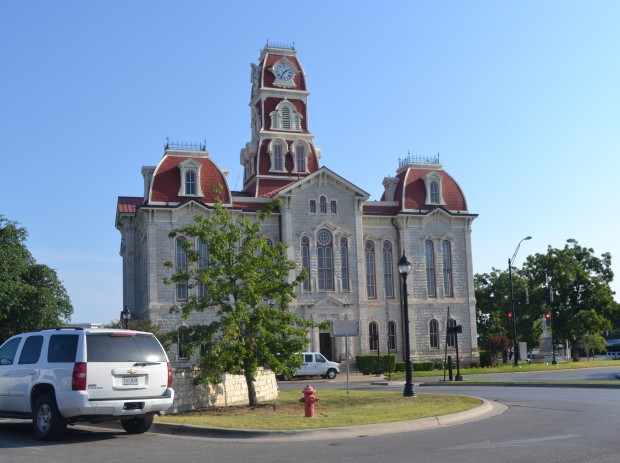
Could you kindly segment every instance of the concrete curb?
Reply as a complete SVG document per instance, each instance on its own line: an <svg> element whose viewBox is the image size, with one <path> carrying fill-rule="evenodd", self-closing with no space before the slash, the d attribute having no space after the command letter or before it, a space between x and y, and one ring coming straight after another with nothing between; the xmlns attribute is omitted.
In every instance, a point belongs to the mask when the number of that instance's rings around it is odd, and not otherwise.
<svg viewBox="0 0 620 463"><path fill-rule="evenodd" d="M180 436L210 438L220 438L238 440L282 441L286 441L292 438L299 440L328 440L382 435L409 432L454 425L481 420L503 413L508 407L502 404L484 399L480 399L483 403L479 406L466 411L448 415L425 418L416 420L348 427L325 428L309 430L289 430L275 431L253 430L242 430L204 427L191 425L179 425L164 423L155 423L149 432L158 434Z"/></svg>
<svg viewBox="0 0 620 463"><path fill-rule="evenodd" d="M462 381L458 382L439 382L435 383L431 382L417 384L416 387L433 386L480 386L503 387L522 387L569 388L616 389L620 388L620 384L592 384L576 382L563 383L543 382L513 381L492 381L488 382L466 381Z"/></svg>

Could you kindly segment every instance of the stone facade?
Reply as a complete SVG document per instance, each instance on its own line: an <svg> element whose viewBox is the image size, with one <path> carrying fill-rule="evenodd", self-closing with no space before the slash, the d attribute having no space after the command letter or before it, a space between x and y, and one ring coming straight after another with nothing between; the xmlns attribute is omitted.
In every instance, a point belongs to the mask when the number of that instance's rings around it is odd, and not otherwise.
<svg viewBox="0 0 620 463"><path fill-rule="evenodd" d="M193 221L195 214L210 215L214 201L213 188L220 187L226 205L240 216L252 217L271 200L278 197L283 204L264 224L263 235L274 242L282 241L288 245L288 258L309 271L309 280L301 286L289 310L314 321L359 320L360 335L349 342L349 355L392 352L402 361L404 353L402 283L397 264L403 254L413 266L407 278L411 356L414 361L443 359L446 352L455 357L454 338L446 336L447 323L463 326L458 342L462 362L478 362L471 242L472 223L478 216L468 211L464 193L435 157L399 159L395 176L382 179L385 190L381 200L371 201L369 194L331 170L320 166L321 150L315 146L307 124L308 98L305 75L294 50L267 46L252 69L253 84L251 98L252 139L241 149L240 161L244 168L243 191L230 191L224 171L213 163L205 147L167 146L158 166L143 166L144 197L119 197L116 225L122 236L124 304L136 319L150 319L167 331L180 329L184 323L201 323L213 315L201 313L186 321L168 311L178 301L174 286L162 282L173 273L163 263L175 260L176 245L170 231ZM319 351L336 362L345 358L345 339L316 328L309 335L308 351ZM184 396L192 394L184 375L193 368L193 359L180 358L177 352L171 352ZM274 76L278 65L283 80Z"/></svg>
<svg viewBox="0 0 620 463"><path fill-rule="evenodd" d="M222 381L219 385L195 385L196 371L192 368L176 368L174 373L173 384L175 391L175 401L167 413L174 413L185 412L202 409L206 407L217 407L237 405L248 405L248 399L247 386L244 376L223 374ZM259 403L278 398L278 388L275 376L271 370L259 369L255 382Z"/></svg>

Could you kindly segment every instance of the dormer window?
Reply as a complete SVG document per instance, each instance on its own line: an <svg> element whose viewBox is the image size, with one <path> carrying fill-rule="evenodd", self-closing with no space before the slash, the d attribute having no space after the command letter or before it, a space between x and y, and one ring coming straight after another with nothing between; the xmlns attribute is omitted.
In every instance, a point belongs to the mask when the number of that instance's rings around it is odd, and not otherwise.
<svg viewBox="0 0 620 463"><path fill-rule="evenodd" d="M198 197L203 196L200 185L200 173L202 165L194 159L188 159L179 164L180 174L180 183L179 196L193 196Z"/></svg>
<svg viewBox="0 0 620 463"><path fill-rule="evenodd" d="M288 150L288 146L284 140L280 139L274 139L270 144L268 148L268 153L270 156L271 163L270 172L285 172L285 156Z"/></svg>
<svg viewBox="0 0 620 463"><path fill-rule="evenodd" d="M188 170L185 174L185 194L190 195L195 195L196 193L196 172L193 170Z"/></svg>
<svg viewBox="0 0 620 463"><path fill-rule="evenodd" d="M433 180L430 184L430 191L431 203L439 204L439 186L438 182L434 181Z"/></svg>
<svg viewBox="0 0 620 463"><path fill-rule="evenodd" d="M271 130L296 131L301 131L301 122L302 116L296 111L294 106L288 101L284 100L278 104L275 111L270 113L271 125Z"/></svg>
<svg viewBox="0 0 620 463"><path fill-rule="evenodd" d="M437 172L432 172L427 175L424 178L425 185L426 189L426 205L441 205L445 204L444 202L442 188L442 176Z"/></svg>

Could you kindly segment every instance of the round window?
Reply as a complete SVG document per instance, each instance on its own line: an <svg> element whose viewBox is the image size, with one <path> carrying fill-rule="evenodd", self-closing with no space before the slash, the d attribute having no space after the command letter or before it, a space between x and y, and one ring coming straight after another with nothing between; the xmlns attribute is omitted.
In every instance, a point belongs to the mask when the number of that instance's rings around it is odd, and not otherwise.
<svg viewBox="0 0 620 463"><path fill-rule="evenodd" d="M329 245L331 242L331 234L329 231L325 230L320 230L317 234L317 241L320 245L325 246Z"/></svg>

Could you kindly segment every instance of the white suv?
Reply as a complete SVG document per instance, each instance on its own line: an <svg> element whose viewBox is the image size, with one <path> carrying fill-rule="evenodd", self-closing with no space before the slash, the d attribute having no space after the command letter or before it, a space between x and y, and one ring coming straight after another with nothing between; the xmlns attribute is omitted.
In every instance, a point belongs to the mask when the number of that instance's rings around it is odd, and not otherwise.
<svg viewBox="0 0 620 463"><path fill-rule="evenodd" d="M172 369L163 347L151 333L127 330L75 328L60 328L15 335L0 346L0 417L32 419L34 431L39 438L49 440L59 437L68 425L81 420L93 422L120 420L123 427L128 433L136 434L148 431L153 423L154 415L164 413L173 404Z"/></svg>

